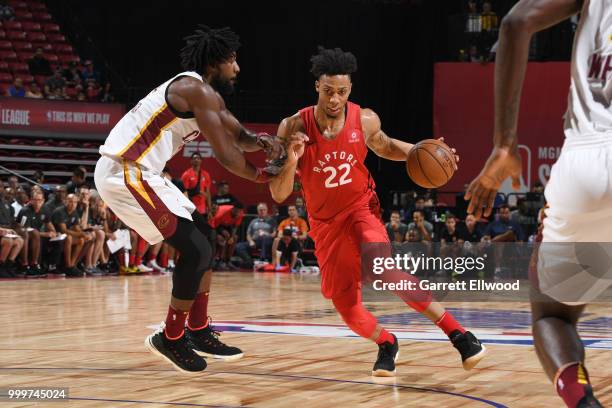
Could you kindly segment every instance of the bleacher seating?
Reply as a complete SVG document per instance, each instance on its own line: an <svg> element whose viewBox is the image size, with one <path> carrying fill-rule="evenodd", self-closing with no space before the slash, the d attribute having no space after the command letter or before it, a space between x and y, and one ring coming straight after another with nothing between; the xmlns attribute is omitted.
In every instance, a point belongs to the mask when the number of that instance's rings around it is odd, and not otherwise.
<svg viewBox="0 0 612 408"><path fill-rule="evenodd" d="M44 82L44 78L29 76L29 67L26 62L33 57L36 48L42 48L45 56L54 68L59 66L64 67L73 62L78 64L82 61L61 31L61 27L52 19L43 2L9 1L8 4L15 10L15 20L0 22L0 92L3 94L13 81L15 77L21 77L27 87L33 80L42 86Z"/></svg>

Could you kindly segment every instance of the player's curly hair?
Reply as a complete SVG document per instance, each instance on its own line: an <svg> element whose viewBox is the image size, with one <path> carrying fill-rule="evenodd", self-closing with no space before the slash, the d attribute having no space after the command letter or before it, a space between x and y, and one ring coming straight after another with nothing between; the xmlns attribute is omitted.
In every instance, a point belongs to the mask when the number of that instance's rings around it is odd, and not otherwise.
<svg viewBox="0 0 612 408"><path fill-rule="evenodd" d="M319 46L318 49L318 53L312 56L310 60L312 64L310 72L317 78L323 75L350 75L357 71L357 59L351 52L345 52L339 48L329 49Z"/></svg>
<svg viewBox="0 0 612 408"><path fill-rule="evenodd" d="M214 66L227 60L240 47L239 36L228 27L214 29L200 23L194 34L185 37L186 45L181 49L180 53L181 65L184 70L197 72L201 74L205 72L207 66Z"/></svg>

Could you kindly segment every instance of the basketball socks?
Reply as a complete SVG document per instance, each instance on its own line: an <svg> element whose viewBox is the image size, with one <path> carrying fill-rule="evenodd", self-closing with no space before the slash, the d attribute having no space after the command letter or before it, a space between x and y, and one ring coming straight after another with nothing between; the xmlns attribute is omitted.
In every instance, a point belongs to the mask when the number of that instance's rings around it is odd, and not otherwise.
<svg viewBox="0 0 612 408"><path fill-rule="evenodd" d="M190 310L187 324L190 330L200 330L204 328L208 325L208 314L207 309L209 297L209 292L199 292L196 296Z"/></svg>
<svg viewBox="0 0 612 408"><path fill-rule="evenodd" d="M558 395L562 398L568 407L577 407L579 403L586 395L587 390L585 386L590 386L590 383L587 371L581 363L574 362L560 368L557 374L555 384Z"/></svg>
<svg viewBox="0 0 612 408"><path fill-rule="evenodd" d="M389 332L385 329L383 327L378 337L375 342L380 345L381 344L385 344L383 343L387 342L393 345L395 342L395 337Z"/></svg>
<svg viewBox="0 0 612 408"><path fill-rule="evenodd" d="M176 340L183 336L185 323L188 313L189 312L185 312L176 310L171 306L169 306L168 312L165 323L165 330L164 330L166 338L170 340Z"/></svg>
<svg viewBox="0 0 612 408"><path fill-rule="evenodd" d="M435 323L441 330L443 330L446 335L450 337L450 334L457 330L462 334L465 333L465 329L456 321L450 312L446 311L443 314Z"/></svg>

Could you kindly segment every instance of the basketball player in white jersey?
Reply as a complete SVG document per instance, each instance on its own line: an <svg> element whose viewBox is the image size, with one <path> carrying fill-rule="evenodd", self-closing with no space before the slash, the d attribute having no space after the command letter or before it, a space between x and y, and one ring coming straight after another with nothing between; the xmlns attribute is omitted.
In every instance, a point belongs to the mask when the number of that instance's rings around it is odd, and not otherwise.
<svg viewBox="0 0 612 408"><path fill-rule="evenodd" d="M187 43L181 51L181 61L184 72L175 76L153 90L117 123L100 149L101 157L95 168L95 182L100 195L122 221L153 245L164 240L181 253L173 275L172 296L166 320L160 331L148 337L144 343L153 353L172 363L177 370L187 373L197 373L207 368L203 356L211 356L228 360L242 357L242 352L238 348L227 346L218 340L218 334L208 324L207 307L211 273L212 249L207 239L209 228L206 220L195 210L195 206L169 181L161 175L166 163L188 142L203 134L211 146L218 161L231 172L254 182L265 183L272 177L271 168L256 168L244 158L243 151L266 150L269 158L278 158L282 148L273 136L252 133L242 127L236 118L227 110L220 94L232 91L239 69L236 59L236 50L240 46L238 36L228 28L217 29L202 26L192 35L186 38Z"/></svg>
<svg viewBox="0 0 612 408"><path fill-rule="evenodd" d="M505 179L511 176L514 188L518 188L521 171L521 160L517 150L518 141L517 126L521 91L527 65L530 38L533 34L580 12L581 18L575 36L571 67L571 82L564 128L565 140L561 155L553 168L545 193L548 204L539 253L538 272L538 288L533 290L531 303L534 341L537 354L546 373L552 381L559 395L568 407L590 408L602 406L594 396L584 364L585 352L575 326L587 302L607 289L612 281L603 274L609 274L610 262L602 262L598 270L590 271L586 268L567 268L563 265L580 265L581 247L586 255L601 254L599 243L612 243L612 85L612 0L521 0L502 21L495 71L495 110L494 149L480 174L471 184L466 194L471 200L468 210L479 217L484 209L485 216L490 215L497 190ZM609 259L604 250L603 259Z"/></svg>

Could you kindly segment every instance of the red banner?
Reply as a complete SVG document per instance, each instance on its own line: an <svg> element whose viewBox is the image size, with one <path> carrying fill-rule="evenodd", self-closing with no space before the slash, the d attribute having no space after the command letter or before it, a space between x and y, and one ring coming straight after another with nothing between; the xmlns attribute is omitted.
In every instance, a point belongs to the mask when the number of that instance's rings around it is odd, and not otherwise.
<svg viewBox="0 0 612 408"><path fill-rule="evenodd" d="M437 63L434 69L434 137L445 137L447 143L456 148L461 158L458 171L450 182L441 189L444 191L463 191L464 184L470 182L479 172L490 153L493 146L494 96L494 64L483 65L474 63ZM545 185L549 177L552 164L556 161L564 140L562 116L566 110L570 79L570 65L566 62L550 62L546 63L529 63L522 95L518 126L519 150L523 158L523 171L521 191L527 191L538 181ZM509 181L502 187L502 192L512 192Z"/></svg>
<svg viewBox="0 0 612 408"><path fill-rule="evenodd" d="M18 131L23 134L29 132L34 134L38 132L87 135L101 135L105 137L124 114L124 106L119 104L110 104L41 100L25 98L0 98L0 130L13 132Z"/></svg>
<svg viewBox="0 0 612 408"><path fill-rule="evenodd" d="M224 180L228 182L230 187L230 193L233 195L245 205L253 205L259 202L266 202L270 207L273 203L267 184L257 184L242 178L231 173L227 170L215 159L213 151L209 143L203 137L186 144L182 151L172 158L168 165L172 175L176 178L180 178L183 172L191 166L190 161L191 155L196 152L200 153L202 157L202 165L210 174L214 184L212 190L213 195L217 192L216 185L219 181ZM243 125L248 129L257 132L266 132L270 134L276 134L277 128L277 124L250 124L248 123ZM264 164L265 156L262 151L254 153L246 153L247 160L256 165L260 166ZM292 198L288 198L287 203L291 202Z"/></svg>

